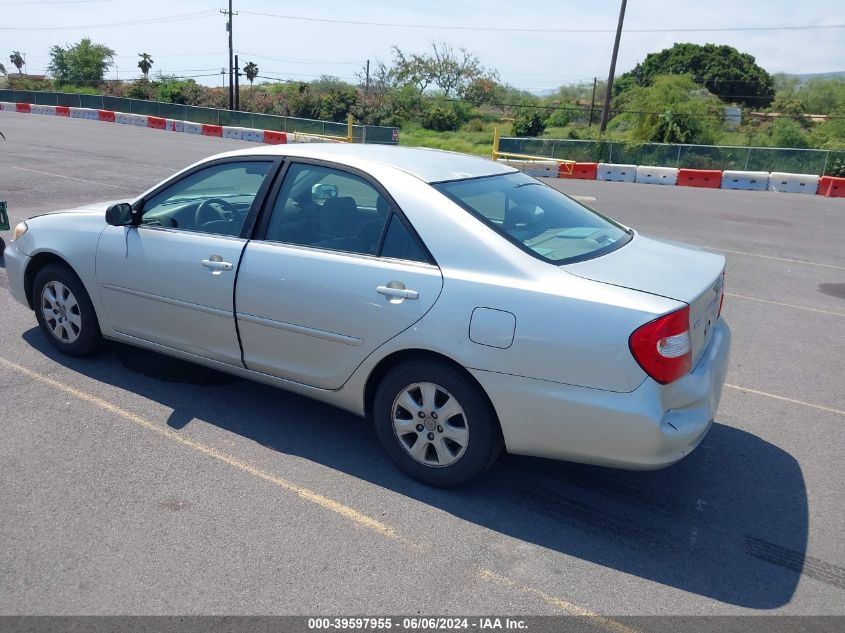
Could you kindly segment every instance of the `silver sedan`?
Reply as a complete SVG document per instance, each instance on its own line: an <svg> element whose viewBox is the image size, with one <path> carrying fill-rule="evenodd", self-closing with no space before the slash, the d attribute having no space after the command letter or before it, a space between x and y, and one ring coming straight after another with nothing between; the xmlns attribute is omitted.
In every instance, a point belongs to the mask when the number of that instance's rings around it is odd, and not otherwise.
<svg viewBox="0 0 845 633"><path fill-rule="evenodd" d="M18 225L5 256L11 294L33 310L47 340L64 353L79 357L94 352L107 339L144 347L322 400L371 419L387 453L408 475L435 486L457 485L481 474L502 451L634 469L659 468L676 462L699 444L714 418L726 372L731 332L720 317L725 261L721 255L645 237L532 178L496 162L433 150L353 145L323 144L265 147L221 154L192 165L132 201L95 205L38 216Z"/></svg>

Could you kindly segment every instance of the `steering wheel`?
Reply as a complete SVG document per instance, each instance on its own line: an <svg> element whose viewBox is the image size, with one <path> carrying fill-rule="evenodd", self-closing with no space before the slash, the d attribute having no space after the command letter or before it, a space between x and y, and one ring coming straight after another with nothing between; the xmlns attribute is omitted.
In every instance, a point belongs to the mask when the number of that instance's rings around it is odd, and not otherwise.
<svg viewBox="0 0 845 633"><path fill-rule="evenodd" d="M224 199L218 198L209 198L201 203L197 208L195 215L195 228L198 229L208 222L223 220L234 220L238 214L236 207Z"/></svg>

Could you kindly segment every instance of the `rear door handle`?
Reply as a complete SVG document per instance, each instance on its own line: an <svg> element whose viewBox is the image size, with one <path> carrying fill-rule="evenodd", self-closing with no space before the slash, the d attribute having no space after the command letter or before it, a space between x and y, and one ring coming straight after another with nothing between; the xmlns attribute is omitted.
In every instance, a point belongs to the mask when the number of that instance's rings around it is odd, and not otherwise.
<svg viewBox="0 0 845 633"><path fill-rule="evenodd" d="M217 270L233 270L233 264L228 262L223 261L214 259L205 259L201 260L201 264L206 267L210 269Z"/></svg>
<svg viewBox="0 0 845 633"><path fill-rule="evenodd" d="M414 290L406 289L403 284L399 287L379 285L376 289L378 293L388 297L394 298L414 300L418 299L419 293ZM401 285L395 282L390 283L396 283L396 286Z"/></svg>

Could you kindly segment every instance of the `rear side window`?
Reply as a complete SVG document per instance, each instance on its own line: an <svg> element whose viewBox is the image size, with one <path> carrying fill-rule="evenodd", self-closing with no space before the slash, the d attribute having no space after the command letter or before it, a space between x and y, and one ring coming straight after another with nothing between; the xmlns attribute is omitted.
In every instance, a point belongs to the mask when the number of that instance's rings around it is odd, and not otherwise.
<svg viewBox="0 0 845 633"><path fill-rule="evenodd" d="M385 236L381 254L384 257L426 263L428 259L421 249L400 218L394 213L391 217L386 235Z"/></svg>
<svg viewBox="0 0 845 633"><path fill-rule="evenodd" d="M510 174L436 183L432 186L522 249L543 260L559 265L597 257L622 246L631 239L630 232L618 224L568 197L555 189L521 173Z"/></svg>

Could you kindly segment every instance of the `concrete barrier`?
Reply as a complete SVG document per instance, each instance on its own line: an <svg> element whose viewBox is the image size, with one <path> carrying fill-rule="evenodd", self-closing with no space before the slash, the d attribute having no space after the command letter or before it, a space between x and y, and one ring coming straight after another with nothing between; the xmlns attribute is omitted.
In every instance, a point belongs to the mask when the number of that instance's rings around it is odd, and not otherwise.
<svg viewBox="0 0 845 633"><path fill-rule="evenodd" d="M90 120L99 120L99 115L98 110L87 108L81 108L69 107L70 117L74 118Z"/></svg>
<svg viewBox="0 0 845 633"><path fill-rule="evenodd" d="M185 121L179 120L171 120L171 125L170 130L176 132L184 132Z"/></svg>
<svg viewBox="0 0 845 633"><path fill-rule="evenodd" d="M597 176L597 180L604 181L629 182L635 182L636 178L637 166L635 165L598 163Z"/></svg>
<svg viewBox="0 0 845 633"><path fill-rule="evenodd" d="M11 102L4 102L0 101L0 111L15 111L15 104Z"/></svg>
<svg viewBox="0 0 845 633"><path fill-rule="evenodd" d="M776 172L771 172L769 182L769 190L778 192L811 194L815 196L819 183L819 176L813 175Z"/></svg>
<svg viewBox="0 0 845 633"><path fill-rule="evenodd" d="M769 173L765 172L724 170L722 177L721 189L729 189L763 191L768 190L769 180Z"/></svg>
<svg viewBox="0 0 845 633"><path fill-rule="evenodd" d="M558 177L559 165L558 161L532 161L516 159L501 158L497 161L522 171L528 175L536 177L550 177L554 178ZM295 142L314 142L305 135L296 134L288 141Z"/></svg>
<svg viewBox="0 0 845 633"><path fill-rule="evenodd" d="M283 132L274 131L268 130L264 130L263 137L263 142L270 144L283 144L287 143L287 134Z"/></svg>
<svg viewBox="0 0 845 633"><path fill-rule="evenodd" d="M163 130L167 128L167 121L165 118L148 115L147 117L147 127L152 129L156 129Z"/></svg>
<svg viewBox="0 0 845 633"><path fill-rule="evenodd" d="M132 120L131 115L126 113L117 112L115 122L126 125L132 125Z"/></svg>
<svg viewBox="0 0 845 633"><path fill-rule="evenodd" d="M703 170L682 168L678 170L678 176L677 185L682 186L708 188L720 188L722 177L722 170Z"/></svg>
<svg viewBox="0 0 845 633"><path fill-rule="evenodd" d="M186 133L193 134L202 135L203 124L185 121L183 123L183 131Z"/></svg>
<svg viewBox="0 0 845 633"><path fill-rule="evenodd" d="M148 127L148 118L146 115L134 114L130 114L129 117L130 117L131 125L141 127Z"/></svg>
<svg viewBox="0 0 845 633"><path fill-rule="evenodd" d="M202 130L202 135L207 136L218 137L218 138L222 137L223 131L222 126L218 125L207 124L203 124L201 128Z"/></svg>
<svg viewBox="0 0 845 633"><path fill-rule="evenodd" d="M242 132L242 140L246 141L262 143L264 142L264 131L255 129L248 129L244 128Z"/></svg>
<svg viewBox="0 0 845 633"><path fill-rule="evenodd" d="M817 191L817 195L820 195L828 197L841 197L845 198L845 177L822 176L820 179Z"/></svg>
<svg viewBox="0 0 845 633"><path fill-rule="evenodd" d="M112 122L112 123L116 122L116 114L114 111L106 110L98 110L98 120L106 122Z"/></svg>
<svg viewBox="0 0 845 633"><path fill-rule="evenodd" d="M70 111L69 107L65 106L56 106L56 116L69 117L70 117Z"/></svg>
<svg viewBox="0 0 845 633"><path fill-rule="evenodd" d="M38 105L32 104L30 110L31 114L37 114L51 116L55 116L56 112L56 107L48 105Z"/></svg>
<svg viewBox="0 0 845 633"><path fill-rule="evenodd" d="M222 126L222 137L229 139L243 140L243 136L244 128L229 126ZM262 139L263 141L263 134Z"/></svg>
<svg viewBox="0 0 845 633"><path fill-rule="evenodd" d="M645 166L637 166L636 171L636 182L643 184L652 184L673 186L677 184L678 169L669 167Z"/></svg>
<svg viewBox="0 0 845 633"><path fill-rule="evenodd" d="M588 162L576 162L572 167L571 174L569 171L569 165L563 163L559 164L558 177L566 179L578 179L595 180L597 175L598 163Z"/></svg>
<svg viewBox="0 0 845 633"><path fill-rule="evenodd" d="M31 104L27 103L15 103L15 111L19 113L31 113Z"/></svg>

